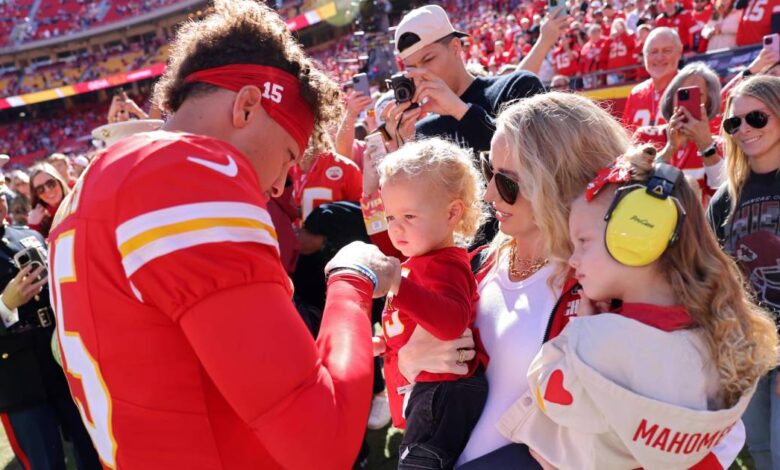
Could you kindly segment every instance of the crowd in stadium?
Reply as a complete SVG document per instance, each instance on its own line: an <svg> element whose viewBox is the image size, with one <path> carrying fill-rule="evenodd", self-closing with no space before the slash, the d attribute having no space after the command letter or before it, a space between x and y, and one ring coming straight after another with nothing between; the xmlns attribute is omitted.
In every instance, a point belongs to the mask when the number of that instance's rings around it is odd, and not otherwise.
<svg viewBox="0 0 780 470"><path fill-rule="evenodd" d="M405 11L389 32L353 32L305 52L272 9L252 0L221 0L206 17L182 26L174 38L159 35L22 72L9 70L0 80L7 97L168 62L162 76L128 90L110 89L110 103L85 101L66 107L31 105L0 128L0 218L4 219L0 258L12 265L0 277L0 419L23 468L60 468L65 460L61 433L67 438L77 468L371 468L366 433L392 426L405 432L388 459L403 469L729 468L738 461L747 468L780 470L780 34L780 0L570 0L564 3L526 0L450 0ZM108 14L87 2L60 1L58 9L44 1L25 37L32 40L101 24L172 3L168 0L112 3ZM750 60L724 76L702 60L708 52L738 49L750 52ZM611 108L586 95L607 87L630 86L625 105ZM10 41L21 17L9 15L0 36ZM392 64L377 65L376 49L393 47ZM20 380L22 367L39 371Z"/></svg>

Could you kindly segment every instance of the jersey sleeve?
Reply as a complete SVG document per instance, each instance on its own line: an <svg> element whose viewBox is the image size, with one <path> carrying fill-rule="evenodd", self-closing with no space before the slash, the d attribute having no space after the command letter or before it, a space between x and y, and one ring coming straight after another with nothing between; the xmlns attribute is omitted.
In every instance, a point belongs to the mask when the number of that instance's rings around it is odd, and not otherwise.
<svg viewBox="0 0 780 470"><path fill-rule="evenodd" d="M279 257L277 235L266 206L266 201L253 170L244 157L213 140L208 143L177 141L167 143L133 168L122 184L120 192L130 197L119 198L115 210L115 233L117 250L131 290L140 301L159 310L175 321L191 306L216 292L254 283L270 283L289 287Z"/></svg>
<svg viewBox="0 0 780 470"><path fill-rule="evenodd" d="M474 276L468 263L461 263L447 256L437 256L430 260L416 273L402 279L398 293L393 299L394 305L408 315L429 332L441 340L450 340L460 337L474 319L474 297L476 290ZM413 264L411 269L413 273L417 270Z"/></svg>

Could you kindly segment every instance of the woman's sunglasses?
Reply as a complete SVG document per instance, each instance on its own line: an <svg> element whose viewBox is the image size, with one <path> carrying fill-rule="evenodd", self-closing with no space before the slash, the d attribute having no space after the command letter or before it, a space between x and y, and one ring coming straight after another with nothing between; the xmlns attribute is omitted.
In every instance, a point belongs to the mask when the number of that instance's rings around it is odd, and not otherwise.
<svg viewBox="0 0 780 470"><path fill-rule="evenodd" d="M759 129L763 128L767 125L769 118L769 114L759 110L755 110L745 114L744 118L745 122L754 129ZM732 135L736 133L741 126L743 117L734 116L723 120L722 127L727 134Z"/></svg>
<svg viewBox="0 0 780 470"><path fill-rule="evenodd" d="M46 191L48 190L52 190L57 187L57 182L53 179L49 179L41 185L35 187L35 193L40 196L41 195Z"/></svg>
<svg viewBox="0 0 780 470"><path fill-rule="evenodd" d="M487 183L494 179L495 181L496 188L501 198L508 204L513 204L516 202L519 192L519 186L518 182L499 172L494 172L488 156L489 152L480 152L480 167L483 175Z"/></svg>

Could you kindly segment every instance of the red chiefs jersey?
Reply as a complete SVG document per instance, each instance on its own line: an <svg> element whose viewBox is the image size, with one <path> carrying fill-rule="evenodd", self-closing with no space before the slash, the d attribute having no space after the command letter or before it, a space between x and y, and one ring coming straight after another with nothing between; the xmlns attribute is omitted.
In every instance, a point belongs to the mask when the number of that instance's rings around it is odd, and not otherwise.
<svg viewBox="0 0 780 470"><path fill-rule="evenodd" d="M352 463L366 424L371 376L370 343L350 350L361 357L350 373L362 368L356 391L337 390L346 381L327 368L329 357L319 351L290 301L291 284L280 263L275 231L265 205L267 201L250 162L231 145L208 137L158 131L135 135L116 143L96 158L60 207L51 236L50 272L51 298L57 314L58 336L71 392L105 468L171 469L312 468L327 454L326 467L344 468ZM334 393L362 410L351 425L326 423L352 411L334 409ZM300 438L316 442L316 458L300 451ZM350 436L330 437L351 427ZM367 317L361 335L370 335ZM345 331L338 331L339 341L344 341Z"/></svg>
<svg viewBox="0 0 780 470"><path fill-rule="evenodd" d="M708 44L708 40L702 37L702 31L710 20L713 13L712 5L708 5L700 12L692 10L692 16L695 24L690 29L692 45L694 51L703 53L706 52Z"/></svg>
<svg viewBox="0 0 780 470"><path fill-rule="evenodd" d="M342 156L327 152L316 157L308 171L304 171L298 166L291 168L291 176L293 180L293 197L301 212L302 220L306 219L311 212L322 204L335 201L359 201L362 193L362 174L358 166L352 161Z"/></svg>
<svg viewBox="0 0 780 470"><path fill-rule="evenodd" d="M580 69L583 74L605 69L608 51L606 48L607 44L607 39L602 39L597 42L589 41L584 44L580 54Z"/></svg>
<svg viewBox="0 0 780 470"><path fill-rule="evenodd" d="M691 28L696 24L690 11L686 10L678 11L674 16L669 16L665 13L660 14L656 19L655 27L668 27L674 29L676 29L686 51L691 50L692 47Z"/></svg>
<svg viewBox="0 0 780 470"><path fill-rule="evenodd" d="M647 79L634 87L628 97L623 111L622 122L627 129L632 132L639 127L657 125L665 121L658 111L661 96L664 90L655 90L652 79Z"/></svg>
<svg viewBox="0 0 780 470"><path fill-rule="evenodd" d="M469 264L469 256L464 248L451 247L434 251L425 255L409 258L403 265L404 276L397 294L389 298L382 316L383 331L387 346L384 367L391 413L394 425L402 428L406 426L402 415L403 398L398 392L398 388L408 384L398 369L397 357L398 351L407 341L418 324L441 340L450 340L460 337L467 327L472 326L476 313L476 304L479 298L476 281ZM440 374L421 372L415 379L419 382L455 380L464 377L454 374ZM480 353L469 364L469 375L474 373L479 363L487 364L487 355Z"/></svg>
<svg viewBox="0 0 780 470"><path fill-rule="evenodd" d="M623 33L615 37L610 37L607 42L609 53L607 64L607 69L615 69L630 66L635 64L635 40L634 36L627 33Z"/></svg>
<svg viewBox="0 0 780 470"><path fill-rule="evenodd" d="M772 28L771 19L772 15L780 13L780 0L748 0L747 5L743 12L736 35L736 40L737 46L744 46L754 44L761 42L764 36L772 33Z"/></svg>
<svg viewBox="0 0 780 470"><path fill-rule="evenodd" d="M564 47L558 47L553 52L553 59L556 71L556 73L570 77L577 75L579 68L579 53L576 51L571 49L567 51L562 48Z"/></svg>

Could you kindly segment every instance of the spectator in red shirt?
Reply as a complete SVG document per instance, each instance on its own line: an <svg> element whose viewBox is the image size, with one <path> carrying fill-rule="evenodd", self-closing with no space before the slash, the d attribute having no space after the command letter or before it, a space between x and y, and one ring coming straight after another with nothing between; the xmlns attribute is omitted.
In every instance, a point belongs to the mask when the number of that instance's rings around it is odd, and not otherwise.
<svg viewBox="0 0 780 470"><path fill-rule="evenodd" d="M568 76L576 76L579 68L579 59L580 55L574 47L574 41L571 33L566 33L559 42L559 46L553 51L553 61L555 68L557 74Z"/></svg>
<svg viewBox="0 0 780 470"><path fill-rule="evenodd" d="M500 69L503 65L511 64L516 59L514 48L505 49L505 43L502 39L494 42L494 51L491 55L488 64L489 67L494 65L495 67Z"/></svg>
<svg viewBox="0 0 780 470"><path fill-rule="evenodd" d="M764 36L772 33L772 16L780 14L780 0L748 0L747 5L743 11L736 37L737 46L742 46L759 43Z"/></svg>
<svg viewBox="0 0 780 470"><path fill-rule="evenodd" d="M658 119L658 110L661 96L668 85L677 74L677 68L683 52L683 47L676 30L666 27L662 27L652 30L643 47L643 56L645 69L651 78L644 81L634 87L627 100L622 119L624 125L631 133L639 126L657 125L663 122L663 118Z"/></svg>
<svg viewBox="0 0 780 470"><path fill-rule="evenodd" d="M655 23L655 27L668 27L676 29L680 39L686 52L692 50L691 29L695 23L694 19L690 11L684 10L682 5L675 0L662 0L663 11L657 17Z"/></svg>
<svg viewBox="0 0 780 470"><path fill-rule="evenodd" d="M589 40L583 47L581 53L581 68L580 70L582 74L587 74L599 71L605 69L607 56L606 41L602 36L602 29L598 24L593 24L588 27L588 34ZM584 83L586 88L592 88L596 86L598 82L598 76L583 77Z"/></svg>
<svg viewBox="0 0 780 470"><path fill-rule="evenodd" d="M701 53L706 52L707 48L707 41L703 36L703 31L706 26L712 17L713 9L710 0L694 0L694 8L692 14L694 23L690 30L691 36L692 49L694 52Z"/></svg>
<svg viewBox="0 0 780 470"><path fill-rule="evenodd" d="M609 70L622 68L637 64L634 52L636 45L634 36L628 32L624 19L616 18L612 25L610 37L607 42L608 53L607 68ZM624 73L612 74L608 75L607 80L607 85L621 83L626 76L633 76L633 72L628 74Z"/></svg>

